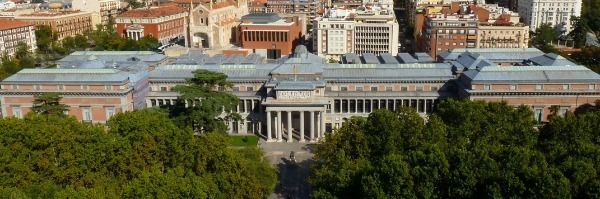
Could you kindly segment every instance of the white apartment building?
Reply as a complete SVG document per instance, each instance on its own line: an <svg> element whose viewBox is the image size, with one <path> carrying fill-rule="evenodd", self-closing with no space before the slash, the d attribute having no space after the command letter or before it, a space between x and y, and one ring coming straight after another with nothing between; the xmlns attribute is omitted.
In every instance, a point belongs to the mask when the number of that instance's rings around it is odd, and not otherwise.
<svg viewBox="0 0 600 199"><path fill-rule="evenodd" d="M120 9L120 0L73 0L72 3L73 8L79 10L93 12L99 14L101 17L101 24L107 24L110 16L115 17L118 13L119 8Z"/></svg>
<svg viewBox="0 0 600 199"><path fill-rule="evenodd" d="M362 7L358 9L341 9L335 8L328 10L324 17L317 18L313 23L313 48L319 56L329 59L340 60L341 56L346 53L358 53L356 54L371 53L377 54L385 53L398 54L398 45L399 27L392 9L383 9L379 7Z"/></svg>
<svg viewBox="0 0 600 199"><path fill-rule="evenodd" d="M542 24L548 23L557 28L561 32L566 34L572 30L570 22L571 16L581 16L582 0L518 0L518 11L524 22L529 25L531 31L535 31Z"/></svg>

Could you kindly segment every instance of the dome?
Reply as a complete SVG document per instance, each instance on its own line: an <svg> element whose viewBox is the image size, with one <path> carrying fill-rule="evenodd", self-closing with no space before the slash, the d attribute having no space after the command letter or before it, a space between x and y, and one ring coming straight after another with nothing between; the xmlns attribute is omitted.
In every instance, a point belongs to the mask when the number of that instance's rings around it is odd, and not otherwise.
<svg viewBox="0 0 600 199"><path fill-rule="evenodd" d="M49 9L61 9L63 7L63 3L61 2L51 2L53 3L49 3L48 6Z"/></svg>
<svg viewBox="0 0 600 199"><path fill-rule="evenodd" d="M298 47L297 45L294 51L295 57L307 56L306 55L308 54L308 50L307 50L306 46L302 45L298 45Z"/></svg>

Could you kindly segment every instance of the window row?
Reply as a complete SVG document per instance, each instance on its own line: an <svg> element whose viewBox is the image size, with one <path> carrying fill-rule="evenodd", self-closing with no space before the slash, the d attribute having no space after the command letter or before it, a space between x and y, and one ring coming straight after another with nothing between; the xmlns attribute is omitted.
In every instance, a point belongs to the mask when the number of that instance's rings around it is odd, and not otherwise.
<svg viewBox="0 0 600 199"><path fill-rule="evenodd" d="M263 31L244 31L244 40L247 41L259 41L280 42L287 42L288 40L288 34L287 32L283 32Z"/></svg>
<svg viewBox="0 0 600 199"><path fill-rule="evenodd" d="M385 86L382 91L379 86L366 86L368 87L360 86L356 86L354 90L349 90L349 86L340 86L338 90L338 87L334 86L335 87L326 87L327 92L328 91L344 91L343 92L347 91L366 92L368 91L373 92L384 91L388 92L397 91L409 91L409 85L400 85L399 90L395 90L394 91L393 86ZM414 91L438 91L440 87L433 85L435 86L429 86L426 90L424 85L416 85L411 87L415 88L414 89Z"/></svg>
<svg viewBox="0 0 600 199"><path fill-rule="evenodd" d="M421 113L425 113L430 112L434 109L438 102L438 99L335 99L332 104L333 108L329 110L335 113L369 113L375 110L380 109L386 109L391 111L395 111L402 107L407 107L414 108L417 112Z"/></svg>

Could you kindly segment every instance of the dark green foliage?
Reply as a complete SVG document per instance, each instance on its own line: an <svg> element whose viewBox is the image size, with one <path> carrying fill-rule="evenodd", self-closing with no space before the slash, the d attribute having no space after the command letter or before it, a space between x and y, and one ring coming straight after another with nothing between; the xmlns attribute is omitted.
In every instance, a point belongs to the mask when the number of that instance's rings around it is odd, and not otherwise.
<svg viewBox="0 0 600 199"><path fill-rule="evenodd" d="M217 131L224 132L227 130L226 121L237 120L241 120L240 115L231 111L238 106L239 98L234 95L225 91L219 91L231 88L232 84L228 82L226 74L200 69L193 72L195 78L187 79L187 85L177 85L172 89L181 94L179 103L175 106L170 108L171 117L175 119L178 124L191 127L196 132L206 132ZM186 101L189 106L185 107ZM221 116L224 112L225 116Z"/></svg>
<svg viewBox="0 0 600 199"><path fill-rule="evenodd" d="M533 35L534 36L533 40L534 44L541 45L549 44L551 41L555 39L556 35L556 33L553 27L549 24L541 24L536 30Z"/></svg>
<svg viewBox="0 0 600 199"><path fill-rule="evenodd" d="M424 121L414 110L402 109L394 113L384 110L375 111L366 118L352 118L333 134L327 136L325 141L318 145L315 156L316 163L309 178L314 189L311 197L318 198L598 198L600 189L600 112L595 109L577 116L570 114L565 117L553 117L550 123L538 131L529 108L524 106L515 108L504 103L492 103L449 100L438 105L437 112Z"/></svg>
<svg viewBox="0 0 600 199"><path fill-rule="evenodd" d="M11 198L64 198L68 197L85 198L264 198L271 193L276 182L276 174L274 170L262 156L262 152L255 147L233 149L229 147L229 138L221 133L209 133L197 137L190 131L178 128L165 114L152 110L137 110L132 112L120 113L111 118L106 130L103 126L79 123L75 118L52 116L44 117L34 114L27 115L25 119L10 118L0 119L0 196Z"/></svg>
<svg viewBox="0 0 600 199"><path fill-rule="evenodd" d="M65 114L63 113L68 110L68 106L60 103L60 102L62 98L59 94L60 93L45 93L38 96L36 96L33 102L32 111L39 114L44 115L55 115L57 116Z"/></svg>

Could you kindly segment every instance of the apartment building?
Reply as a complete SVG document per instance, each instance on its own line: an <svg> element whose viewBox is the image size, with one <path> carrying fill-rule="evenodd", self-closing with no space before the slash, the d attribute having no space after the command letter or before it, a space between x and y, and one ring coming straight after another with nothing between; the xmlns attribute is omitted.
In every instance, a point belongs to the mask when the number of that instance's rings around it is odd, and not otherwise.
<svg viewBox="0 0 600 199"><path fill-rule="evenodd" d="M35 29L33 24L27 22L15 20L0 19L0 55L5 53L12 57L16 51L19 43L23 43L27 45L30 52L32 52L37 48L36 44Z"/></svg>
<svg viewBox="0 0 600 199"><path fill-rule="evenodd" d="M335 8L328 10L324 17L318 18L313 22L313 49L320 56L330 59L340 60L341 56L346 53L355 53L359 54L368 53L372 53L376 54L387 53L395 54L398 53L398 43L399 27L392 9L383 9L379 7L363 7L359 9L349 9Z"/></svg>
<svg viewBox="0 0 600 199"><path fill-rule="evenodd" d="M476 44L477 48L524 48L528 47L529 39L529 27L523 23L520 22L520 18L518 13L510 11L508 8L501 7L496 4L485 4L481 5L470 5L469 10L476 15L479 20L477 42Z"/></svg>
<svg viewBox="0 0 600 199"><path fill-rule="evenodd" d="M324 2L320 0L264 0L266 1L252 2L250 9L250 13L268 13L291 14L304 14L310 18L314 18L318 16L320 11L324 8L323 5Z"/></svg>
<svg viewBox="0 0 600 199"><path fill-rule="evenodd" d="M76 0L72 2L72 7L79 10L92 12L96 13L100 15L102 24L107 24L110 17L116 17L119 11L121 5L119 0Z"/></svg>
<svg viewBox="0 0 600 199"><path fill-rule="evenodd" d="M117 16L115 20L116 22L116 30L121 37L137 40L145 36L151 36L156 38L163 44L174 43L181 40L186 40L187 34L187 20L188 12L185 8L174 5L168 5L166 6L143 8L129 10Z"/></svg>
<svg viewBox="0 0 600 199"><path fill-rule="evenodd" d="M448 15L444 14L429 14L426 18L424 23L421 42L421 49L428 53L433 57L435 57L439 54L446 51L457 48L476 48L477 36L477 28L478 22L476 16L472 14L465 15L457 14Z"/></svg>
<svg viewBox="0 0 600 199"><path fill-rule="evenodd" d="M568 34L573 28L570 22L571 16L581 17L582 1L583 0L520 0L518 2L518 10L519 14L522 18L524 23L528 25L531 31L534 31L543 24L549 24L557 29L558 32L564 34Z"/></svg>
<svg viewBox="0 0 600 199"><path fill-rule="evenodd" d="M253 53L259 54L270 59L276 59L292 53L293 47L297 45L301 40L303 35L302 30L305 23L301 22L299 17L282 18L277 13L254 13L242 17L242 21L239 26L239 29L241 37L241 48L248 49Z"/></svg>
<svg viewBox="0 0 600 199"><path fill-rule="evenodd" d="M39 5L39 9L31 12L25 12L14 16L14 19L32 23L36 26L40 26L42 25L49 26L56 35L59 41L66 37L71 37L79 34L83 34L87 31L94 29L96 25L101 24L100 15L97 13L75 9L72 8L72 4L60 2L54 2L50 3L44 3Z"/></svg>

